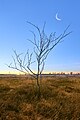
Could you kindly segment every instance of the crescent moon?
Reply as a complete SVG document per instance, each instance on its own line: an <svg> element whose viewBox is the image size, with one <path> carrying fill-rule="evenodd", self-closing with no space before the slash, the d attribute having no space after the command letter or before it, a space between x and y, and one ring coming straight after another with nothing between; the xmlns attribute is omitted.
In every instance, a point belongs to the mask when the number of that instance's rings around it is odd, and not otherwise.
<svg viewBox="0 0 80 120"><path fill-rule="evenodd" d="M62 20L58 17L58 13L57 12L55 18L56 16L56 20L60 21Z"/></svg>

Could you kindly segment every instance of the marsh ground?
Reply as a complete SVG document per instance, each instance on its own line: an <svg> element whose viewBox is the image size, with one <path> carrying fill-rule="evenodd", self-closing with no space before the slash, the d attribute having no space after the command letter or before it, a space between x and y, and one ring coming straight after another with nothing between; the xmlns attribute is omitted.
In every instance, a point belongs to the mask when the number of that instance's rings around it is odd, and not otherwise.
<svg viewBox="0 0 80 120"><path fill-rule="evenodd" d="M18 77L1 77L0 80L0 120L80 120L80 77L44 77L42 81L41 90L41 99L37 99L36 94L36 82L32 78Z"/></svg>

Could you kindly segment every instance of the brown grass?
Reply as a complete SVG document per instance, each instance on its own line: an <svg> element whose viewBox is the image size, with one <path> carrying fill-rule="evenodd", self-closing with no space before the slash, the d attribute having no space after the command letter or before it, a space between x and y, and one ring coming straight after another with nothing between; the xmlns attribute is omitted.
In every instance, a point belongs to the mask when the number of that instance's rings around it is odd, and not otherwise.
<svg viewBox="0 0 80 120"><path fill-rule="evenodd" d="M17 77L13 78L11 77L8 77L4 78L0 78L0 120L80 120L80 78L78 77L44 77L42 81L41 90L41 99L38 100L36 96L37 92L36 91L36 84L35 80L22 77Z"/></svg>

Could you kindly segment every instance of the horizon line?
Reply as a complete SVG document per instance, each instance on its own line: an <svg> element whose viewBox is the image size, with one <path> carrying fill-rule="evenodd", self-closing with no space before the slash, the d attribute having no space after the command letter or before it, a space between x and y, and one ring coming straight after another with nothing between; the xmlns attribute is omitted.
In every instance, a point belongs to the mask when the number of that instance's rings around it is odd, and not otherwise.
<svg viewBox="0 0 80 120"><path fill-rule="evenodd" d="M80 71L42 71L44 72L41 74L65 74L63 73L68 74L70 74L72 72L73 74L80 73ZM19 71L9 71L3 70L5 71L0 71L0 74L14 74L18 75L23 74L29 74L26 72L27 73L23 73ZM35 72L34 72L35 74L37 73Z"/></svg>

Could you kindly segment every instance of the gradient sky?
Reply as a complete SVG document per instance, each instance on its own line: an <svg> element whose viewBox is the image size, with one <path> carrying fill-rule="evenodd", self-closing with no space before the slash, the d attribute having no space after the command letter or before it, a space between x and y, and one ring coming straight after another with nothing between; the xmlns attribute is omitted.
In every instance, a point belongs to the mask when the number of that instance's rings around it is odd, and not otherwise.
<svg viewBox="0 0 80 120"><path fill-rule="evenodd" d="M40 29L42 28L45 21L46 21L46 26L45 30L47 34L54 32L58 35L63 32L66 27L70 24L72 24L71 25L68 31L73 31L70 35L65 38L63 42L57 45L51 52L46 60L45 69L44 71L54 72L55 71L61 71L70 72L68 71L80 72L80 13L79 15L80 9L80 0L0 0L0 72L3 71L10 71L13 69L9 69L5 64L8 64L13 61L12 60L13 50L14 49L19 53L25 53L29 47L30 51L32 51L32 44L30 44L27 40L27 38L32 39L33 37L29 30L31 30L35 31L36 30L25 21L29 21L40 27ZM61 17L61 21L56 20L55 17L55 16L58 11L58 15L60 19ZM33 69L35 70L35 68L33 65Z"/></svg>

